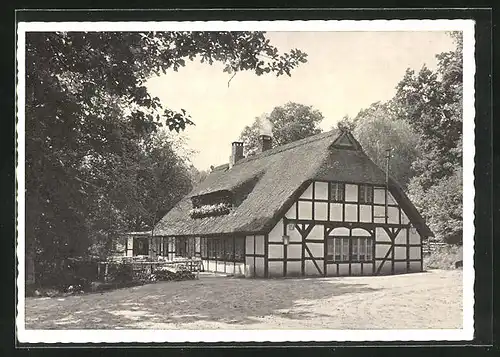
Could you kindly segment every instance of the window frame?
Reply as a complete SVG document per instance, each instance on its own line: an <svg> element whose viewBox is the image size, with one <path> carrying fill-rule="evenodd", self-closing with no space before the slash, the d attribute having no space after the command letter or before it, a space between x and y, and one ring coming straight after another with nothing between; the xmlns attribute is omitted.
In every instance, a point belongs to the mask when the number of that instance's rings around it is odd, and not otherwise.
<svg viewBox="0 0 500 357"><path fill-rule="evenodd" d="M369 236L329 236L327 239L326 259L328 263L372 263L374 258L373 255L373 237ZM357 252L353 251L354 242L356 242ZM364 259L360 259L361 253L363 251ZM347 251L347 260L346 257L346 249Z"/></svg>
<svg viewBox="0 0 500 357"><path fill-rule="evenodd" d="M241 236L236 236L234 237L208 238L209 237L201 238L200 245L201 258L211 260L240 263L245 261L245 237Z"/></svg>
<svg viewBox="0 0 500 357"><path fill-rule="evenodd" d="M329 201L334 202L344 202L345 200L345 183L341 182L330 182L329 187Z"/></svg>
<svg viewBox="0 0 500 357"><path fill-rule="evenodd" d="M359 184L358 187L358 200L360 204L373 204L374 202L374 188L372 185L366 184Z"/></svg>

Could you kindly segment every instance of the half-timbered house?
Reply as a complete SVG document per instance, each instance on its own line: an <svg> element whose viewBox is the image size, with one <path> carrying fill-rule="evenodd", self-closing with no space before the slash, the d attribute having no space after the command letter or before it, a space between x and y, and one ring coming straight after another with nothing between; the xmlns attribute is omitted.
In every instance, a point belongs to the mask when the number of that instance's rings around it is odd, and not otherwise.
<svg viewBox="0 0 500 357"><path fill-rule="evenodd" d="M257 277L376 275L422 271L422 241L432 235L420 214L399 185L368 157L351 133L334 130L272 149L272 138L263 134L260 138L260 152L250 157L243 158L243 145L240 141L232 144L230 163L214 168L205 180L165 215L155 227L151 245L154 252L172 259L176 256L201 258L204 270Z"/></svg>

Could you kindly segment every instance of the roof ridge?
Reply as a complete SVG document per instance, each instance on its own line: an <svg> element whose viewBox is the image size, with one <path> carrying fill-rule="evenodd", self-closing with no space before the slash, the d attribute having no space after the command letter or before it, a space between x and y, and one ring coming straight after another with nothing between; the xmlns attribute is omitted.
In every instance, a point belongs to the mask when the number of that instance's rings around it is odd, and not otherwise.
<svg viewBox="0 0 500 357"><path fill-rule="evenodd" d="M234 166L236 166L243 163L270 156L284 151L289 150L316 140L321 140L330 136L338 135L338 131L335 129L333 129L328 131L315 134L299 140L294 141L290 143L282 145L276 147L254 155L245 158L238 161Z"/></svg>

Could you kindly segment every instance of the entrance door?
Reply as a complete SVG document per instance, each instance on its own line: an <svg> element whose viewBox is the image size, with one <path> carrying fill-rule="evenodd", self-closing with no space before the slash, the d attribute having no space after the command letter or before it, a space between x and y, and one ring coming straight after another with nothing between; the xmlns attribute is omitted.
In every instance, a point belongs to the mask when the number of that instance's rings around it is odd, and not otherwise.
<svg viewBox="0 0 500 357"><path fill-rule="evenodd" d="M134 241L133 250L133 254L134 256L141 255L149 255L149 240L150 239L141 237L142 238L135 238Z"/></svg>

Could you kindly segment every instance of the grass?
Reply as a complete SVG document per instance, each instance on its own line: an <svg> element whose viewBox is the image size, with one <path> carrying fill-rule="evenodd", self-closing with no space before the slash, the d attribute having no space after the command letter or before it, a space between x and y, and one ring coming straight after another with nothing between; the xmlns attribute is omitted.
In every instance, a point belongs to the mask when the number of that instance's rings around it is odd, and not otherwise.
<svg viewBox="0 0 500 357"><path fill-rule="evenodd" d="M241 279L202 275L199 280L172 282L163 282L95 294L72 296L61 298L27 298L25 305L25 319L26 329L347 329L460 328L462 323L462 270L433 270L428 272L402 275L371 277L274 279Z"/></svg>

